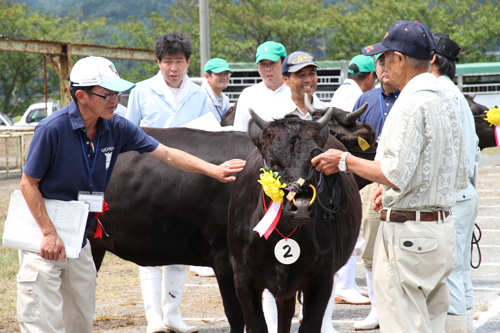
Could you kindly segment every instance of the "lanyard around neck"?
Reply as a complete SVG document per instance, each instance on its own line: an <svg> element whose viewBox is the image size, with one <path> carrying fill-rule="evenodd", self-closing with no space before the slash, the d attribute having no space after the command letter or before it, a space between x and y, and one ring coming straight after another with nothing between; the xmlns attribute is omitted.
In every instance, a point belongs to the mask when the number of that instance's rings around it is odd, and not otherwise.
<svg viewBox="0 0 500 333"><path fill-rule="evenodd" d="M380 110L383 122L384 124L385 122L385 118L383 110L383 106L382 99L383 90L382 90L379 96Z"/></svg>
<svg viewBox="0 0 500 333"><path fill-rule="evenodd" d="M214 101L211 95L207 89L207 87L205 87L205 90L208 96L211 100L213 104L216 109L217 112L221 119L222 119L223 114L222 113L218 106L216 106Z"/></svg>
<svg viewBox="0 0 500 333"><path fill-rule="evenodd" d="M94 159L93 164L91 169L89 163L87 156L84 145L81 132L80 130L80 139L82 147L83 153L85 160L87 168L89 174L90 182L90 187L89 191L92 195L93 189L92 179L92 175L94 168L95 164L98 150L100 137L98 137L97 142L96 148L94 152Z"/></svg>

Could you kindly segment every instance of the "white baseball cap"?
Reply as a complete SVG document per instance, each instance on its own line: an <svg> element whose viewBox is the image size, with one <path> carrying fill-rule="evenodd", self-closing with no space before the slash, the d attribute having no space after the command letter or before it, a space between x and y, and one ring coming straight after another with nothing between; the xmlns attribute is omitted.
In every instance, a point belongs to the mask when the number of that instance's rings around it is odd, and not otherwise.
<svg viewBox="0 0 500 333"><path fill-rule="evenodd" d="M102 57L95 57L91 56L79 60L73 67L70 76L70 84L73 86L100 86L109 90L120 92L128 90L134 87L135 84L120 78L120 77L113 63L107 59Z"/></svg>

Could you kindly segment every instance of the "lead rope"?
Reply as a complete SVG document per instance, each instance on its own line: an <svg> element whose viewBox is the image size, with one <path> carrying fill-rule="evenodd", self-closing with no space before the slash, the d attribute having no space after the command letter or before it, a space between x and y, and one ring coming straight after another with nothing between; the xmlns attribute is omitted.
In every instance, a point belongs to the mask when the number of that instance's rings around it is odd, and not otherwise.
<svg viewBox="0 0 500 333"><path fill-rule="evenodd" d="M473 232L471 243L471 261L470 263L472 268L476 269L480 266L482 258L481 257L481 251L479 245L479 241L481 240L482 236L482 232L478 225L476 223L475 226L478 230L479 233L477 238L475 232ZM475 244L476 245L478 252L478 256L479 256L477 265L474 265L472 261L473 248Z"/></svg>
<svg viewBox="0 0 500 333"><path fill-rule="evenodd" d="M312 240L317 253L316 258L317 260L318 255L325 255L331 253L335 265L340 266L343 256L341 242L341 233L340 224L338 223L336 213L339 212L346 212L347 208L347 197L344 184L341 176L337 173L330 177L333 183L331 187L331 193L329 193L329 184L323 184L321 174L312 165L307 179L308 181L317 184L318 190L317 200L324 212L321 212L318 206L315 206L315 212L312 224ZM317 230L318 220L321 213L324 213L324 220L331 221L328 225L330 232L330 242L326 250L322 250L320 247ZM323 190L325 190L325 194L328 202L326 206L321 199ZM336 256L335 243L339 244L339 261L336 260ZM312 157L316 156L316 151L322 152L322 150L318 148L311 152ZM331 226L333 222L336 226Z"/></svg>

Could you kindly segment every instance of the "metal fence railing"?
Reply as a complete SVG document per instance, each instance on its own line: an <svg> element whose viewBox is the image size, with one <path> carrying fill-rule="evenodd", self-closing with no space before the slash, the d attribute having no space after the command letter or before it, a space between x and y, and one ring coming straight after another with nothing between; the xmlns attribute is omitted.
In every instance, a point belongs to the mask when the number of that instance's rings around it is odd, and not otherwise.
<svg viewBox="0 0 500 333"><path fill-rule="evenodd" d="M19 169L23 172L27 153L27 149L33 135L33 130L22 129L16 130L0 131L0 170L4 171L8 179L11 175L11 171Z"/></svg>

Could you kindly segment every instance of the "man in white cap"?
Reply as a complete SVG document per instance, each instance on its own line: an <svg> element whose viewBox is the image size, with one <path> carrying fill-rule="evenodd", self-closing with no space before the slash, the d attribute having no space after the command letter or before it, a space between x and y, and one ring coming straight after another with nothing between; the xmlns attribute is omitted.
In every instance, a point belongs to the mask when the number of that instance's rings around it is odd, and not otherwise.
<svg viewBox="0 0 500 333"><path fill-rule="evenodd" d="M65 246L45 209L44 198L68 201L77 200L79 191L86 191L101 197L105 191L119 153L133 150L143 153L147 152L184 171L204 173L224 182L235 180L230 174L241 171L244 161L235 160L216 166L176 149L168 148L122 117L114 114L118 101L118 93L132 88L134 84L120 78L113 64L109 60L99 57L88 57L77 62L70 75L70 93L73 99L70 105L59 110L40 122L35 130L28 154L20 186L27 204L43 235L39 253L19 250L20 268L18 276L18 288L17 311L22 332L91 332L95 306L96 272L86 235L82 240L82 250L78 259L66 258ZM92 210L87 219L85 236L96 220Z"/></svg>

